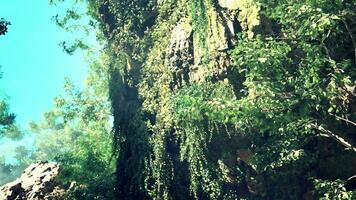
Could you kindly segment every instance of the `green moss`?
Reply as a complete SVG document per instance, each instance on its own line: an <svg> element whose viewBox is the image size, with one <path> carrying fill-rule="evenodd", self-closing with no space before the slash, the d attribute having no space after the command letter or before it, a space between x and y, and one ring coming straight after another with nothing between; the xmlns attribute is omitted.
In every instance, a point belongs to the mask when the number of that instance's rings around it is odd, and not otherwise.
<svg viewBox="0 0 356 200"><path fill-rule="evenodd" d="M238 19L243 29L243 30L247 32L249 37L253 37L254 35L253 29L254 27L259 25L260 23L260 6L256 1L252 0L241 0L236 2L236 4L235 4L240 11L238 14Z"/></svg>
<svg viewBox="0 0 356 200"><path fill-rule="evenodd" d="M303 22L314 21L324 11L301 13L298 19L293 18L303 4L312 4L306 1L277 1L259 0L260 4L252 0L226 0L221 9L222 1L212 0L172 0L148 1L153 4L152 9L158 12L153 24L138 38L135 33L151 10L142 7L142 1L135 0L131 5L139 5L138 9L130 10L122 7L115 9L115 17L123 24L121 17L127 15L131 29L117 27L123 34L118 33L111 48L115 49L112 65L117 67L111 73L110 91L115 121L115 133L120 154L118 165L124 178L117 176L118 180L128 180L117 187L123 192L132 193L139 192L150 195L145 197L155 199L236 199L250 197L248 190L254 189L253 184L257 182L262 189L256 191L256 199L284 199L288 196L299 199L312 183L307 178L312 171L310 167L315 161L313 154L303 147L303 143L311 136L316 136L317 132L307 125L318 123L325 123L325 127L333 127L346 135L355 132L346 124L335 120L331 114L339 115L350 120L356 118L350 112L353 94L350 88L354 79L353 61L348 57L351 51L340 56L346 56L342 62L335 57L331 68L332 55L342 49L349 50L349 38L343 27L337 29L334 33L326 28L339 23L324 24L324 17L317 27L317 31ZM194 66L189 67L189 83L176 87L172 87L174 76L167 63L172 31L180 25L188 32L193 32ZM269 21L276 20L283 25L282 29L289 31L285 38L273 38L282 36L271 27L269 39L257 34L253 31L260 23L260 14L262 10ZM243 32L237 37L235 46L231 45L226 49L228 41L226 21L237 17ZM135 62L140 75L133 82L128 69L128 58ZM246 165L243 161L240 149L254 153ZM341 40L329 55L324 52L336 44L332 42L322 47L330 38L336 41ZM129 4L129 1L108 0L113 7ZM315 37L313 42L302 37L311 32ZM224 76L214 77L222 71Z"/></svg>

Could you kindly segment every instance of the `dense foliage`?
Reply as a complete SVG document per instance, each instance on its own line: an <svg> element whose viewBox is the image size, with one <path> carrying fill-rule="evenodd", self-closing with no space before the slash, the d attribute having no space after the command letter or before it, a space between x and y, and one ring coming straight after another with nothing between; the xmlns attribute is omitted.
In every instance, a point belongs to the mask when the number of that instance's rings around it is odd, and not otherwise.
<svg viewBox="0 0 356 200"><path fill-rule="evenodd" d="M342 181L355 174L355 110L356 18L355 13L356 5L354 1L263 1L223 1L201 0L156 1L152 0L136 1L120 1L102 0L98 1L85 1L88 5L88 14L97 21L103 34L99 37L106 42L106 53L109 57L109 97L111 101L113 116L114 146L117 160L116 183L115 188L119 199L299 199L303 198L352 199L355 194L345 189Z"/></svg>
<svg viewBox="0 0 356 200"><path fill-rule="evenodd" d="M36 135L36 148L31 156L30 160L46 160L58 162L62 167L61 178L64 183L70 185L74 180L77 186L72 194L68 194L67 200L79 197L82 199L111 199L114 191L113 185L115 168L113 157L112 143L111 124L110 120L111 116L107 93L107 72L105 66L108 58L104 55L91 63L86 86L83 90L77 88L68 80L66 80L65 88L66 94L58 97L54 99L55 107L44 114L44 120L39 123L34 122L30 124L32 133Z"/></svg>

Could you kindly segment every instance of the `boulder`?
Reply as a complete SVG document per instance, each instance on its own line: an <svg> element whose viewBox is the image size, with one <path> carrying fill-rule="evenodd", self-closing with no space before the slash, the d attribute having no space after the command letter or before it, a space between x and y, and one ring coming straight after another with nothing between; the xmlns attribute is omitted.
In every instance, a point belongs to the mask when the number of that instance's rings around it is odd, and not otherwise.
<svg viewBox="0 0 356 200"><path fill-rule="evenodd" d="M58 182L58 177L60 170L59 165L54 163L40 161L33 164L26 168L21 176L16 180L5 185L0 188L0 200L28 200L59 199L61 195L63 195L65 191Z"/></svg>

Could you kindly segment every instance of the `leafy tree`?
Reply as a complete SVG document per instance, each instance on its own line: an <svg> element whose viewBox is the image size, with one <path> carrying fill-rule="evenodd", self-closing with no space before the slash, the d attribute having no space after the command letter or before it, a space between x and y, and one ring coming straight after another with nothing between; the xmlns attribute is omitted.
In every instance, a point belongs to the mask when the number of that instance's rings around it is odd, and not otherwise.
<svg viewBox="0 0 356 200"><path fill-rule="evenodd" d="M5 140L18 140L23 138L24 133L15 122L16 115L10 111L8 102L5 98L0 100L0 141L2 142ZM22 170L25 168L27 163L22 160L13 159L17 160L13 162L9 162L7 157L1 153L0 158L0 185L4 184L14 179L21 174ZM0 18L0 35L3 35L7 33L8 27L11 23L2 18ZM26 155L22 154L20 159L25 159ZM18 150L25 148L21 146L15 149ZM16 154L17 157L19 155L20 151L19 150ZM2 77L2 73L0 71L0 78ZM21 153L29 152L26 150Z"/></svg>
<svg viewBox="0 0 356 200"><path fill-rule="evenodd" d="M95 61L91 66L91 73L89 73L87 86L82 92L78 89L67 79L65 87L66 95L55 98L55 107L44 114L44 120L39 123L31 122L31 130L36 136L36 149L32 157L37 160L47 160L57 162L61 165L63 169L61 174L62 182L69 184L73 181L77 183L78 187L74 192L67 194L69 199L111 199L113 194L114 187L113 186L115 166L113 164L113 157L111 128L110 121L110 108L107 99L107 90L100 87L108 87L105 83L106 77L106 73L103 68L99 68L106 58L103 56L101 61Z"/></svg>
<svg viewBox="0 0 356 200"><path fill-rule="evenodd" d="M4 129L5 129L13 124L15 119L15 114L9 112L9 110L8 103L4 101L6 100L1 100L0 103L0 136L2 136ZM6 21L2 18L0 18L0 35L3 35L7 33L7 26L10 25L10 22ZM0 79L2 75L2 74L0 71Z"/></svg>
<svg viewBox="0 0 356 200"><path fill-rule="evenodd" d="M8 25L10 25L10 22L9 22L2 18L0 18L0 35L2 35L6 34L8 29Z"/></svg>
<svg viewBox="0 0 356 200"><path fill-rule="evenodd" d="M2 136L7 132L5 131L10 131L11 133L11 128L15 128L12 126L15 120L15 114L9 112L9 108L8 103L3 100L1 101L0 102L0 136Z"/></svg>

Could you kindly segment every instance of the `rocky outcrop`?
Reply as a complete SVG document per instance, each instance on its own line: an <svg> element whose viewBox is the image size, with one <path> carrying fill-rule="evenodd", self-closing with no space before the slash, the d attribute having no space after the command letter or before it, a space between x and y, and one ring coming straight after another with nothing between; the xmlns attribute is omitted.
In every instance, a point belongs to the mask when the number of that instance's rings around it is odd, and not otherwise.
<svg viewBox="0 0 356 200"><path fill-rule="evenodd" d="M237 34L241 32L246 32L248 36L252 37L255 31L260 30L260 10L258 5L252 0L246 0L242 1L234 0L219 0L212 3L205 2L200 5L195 5L196 12L202 12L198 15L194 14L190 17L181 20L173 29L170 36L170 42L167 48L167 52L165 60L165 64L172 70L173 86L179 88L183 85L196 82L207 80L219 81L228 78L229 70L231 63L229 56L229 50L237 45Z"/></svg>
<svg viewBox="0 0 356 200"><path fill-rule="evenodd" d="M171 41L167 51L166 63L169 67L172 72L174 85L182 86L183 82L189 83L189 70L191 66L192 66L194 62L193 57L193 48L192 27L189 22L182 22L176 26L173 31L171 37Z"/></svg>
<svg viewBox="0 0 356 200"><path fill-rule="evenodd" d="M0 187L0 200L26 200L59 199L63 195L65 191L62 186L58 182L58 177L60 170L59 165L51 163L40 161L39 162L32 164L27 168L24 171L21 177L12 182Z"/></svg>
<svg viewBox="0 0 356 200"><path fill-rule="evenodd" d="M238 0L218 0L218 2L221 7L229 9L234 10L238 9L238 2L239 4Z"/></svg>

